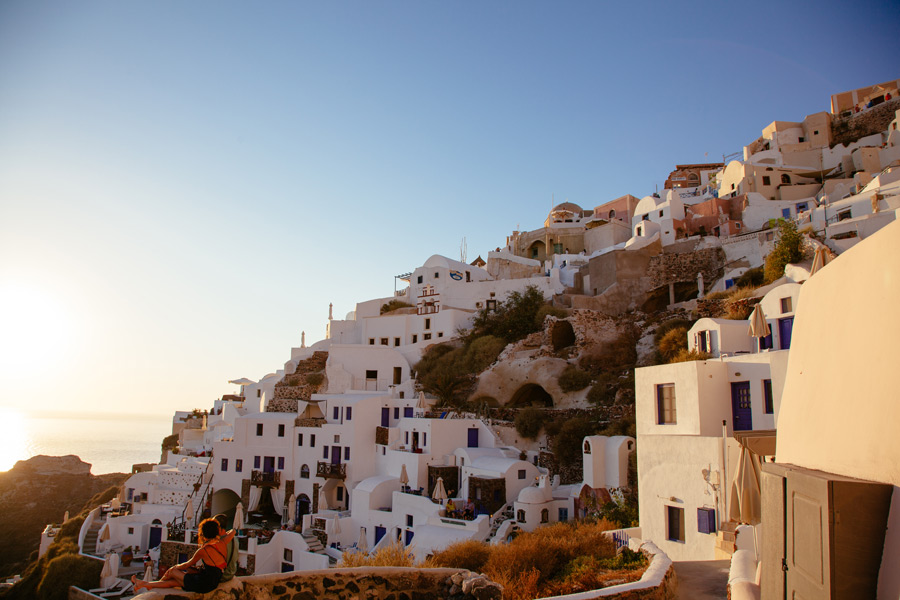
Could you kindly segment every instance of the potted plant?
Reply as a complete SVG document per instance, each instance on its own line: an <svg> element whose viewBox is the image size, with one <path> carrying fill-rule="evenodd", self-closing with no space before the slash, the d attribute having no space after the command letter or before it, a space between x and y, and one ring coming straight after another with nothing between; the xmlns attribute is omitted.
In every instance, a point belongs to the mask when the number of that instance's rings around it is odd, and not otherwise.
<svg viewBox="0 0 900 600"><path fill-rule="evenodd" d="M127 546L123 551L120 557L122 565L126 567L130 565L134 557L133 552L132 546Z"/></svg>

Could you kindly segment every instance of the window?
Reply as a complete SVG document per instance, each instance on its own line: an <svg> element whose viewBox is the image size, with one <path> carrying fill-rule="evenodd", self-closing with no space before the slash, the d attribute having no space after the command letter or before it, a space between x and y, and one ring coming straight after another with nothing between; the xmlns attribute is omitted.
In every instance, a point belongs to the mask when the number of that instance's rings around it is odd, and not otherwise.
<svg viewBox="0 0 900 600"><path fill-rule="evenodd" d="M802 202L797 204L795 208L798 213L808 210L808 203L806 202Z"/></svg>
<svg viewBox="0 0 900 600"><path fill-rule="evenodd" d="M257 398L260 398L261 396L261 391L262 390L258 389L256 391Z"/></svg>
<svg viewBox="0 0 900 600"><path fill-rule="evenodd" d="M418 284L422 284L423 282L423 275L422 277L421 275L417 277L417 282Z"/></svg>
<svg viewBox="0 0 900 600"><path fill-rule="evenodd" d="M782 209L782 217L786 219L788 219L791 217L791 213L790 208L786 208Z"/></svg>
<svg viewBox="0 0 900 600"><path fill-rule="evenodd" d="M412 337L412 342L413 344L417 343L418 339L418 336L415 334L413 334Z"/></svg>
<svg viewBox="0 0 900 600"><path fill-rule="evenodd" d="M325 445L323 447L323 458L328 459L329 457L329 446Z"/></svg>
<svg viewBox="0 0 900 600"><path fill-rule="evenodd" d="M301 467L300 472L300 478L303 479L308 479L310 475L310 471L308 466L304 463Z"/></svg>
<svg viewBox="0 0 900 600"><path fill-rule="evenodd" d="M298 446L303 446L303 433L299 433L301 434L298 434Z"/></svg>
<svg viewBox="0 0 900 600"><path fill-rule="evenodd" d="M352 407L348 407L350 406L346 407L346 414L345 416L346 420L351 420L352 418Z"/></svg>
<svg viewBox="0 0 900 600"><path fill-rule="evenodd" d="M399 337L395 337L394 340L394 346L396 347L400 346L400 339Z"/></svg>
<svg viewBox="0 0 900 600"><path fill-rule="evenodd" d="M133 535L134 533L134 528L132 527L128 527L128 531L127 531L129 535Z"/></svg>
<svg viewBox="0 0 900 600"><path fill-rule="evenodd" d="M814 135L819 135L819 130L814 130Z"/></svg>
<svg viewBox="0 0 900 600"><path fill-rule="evenodd" d="M422 435L422 445L424 448L427 444L427 432L423 432Z"/></svg>
<svg viewBox="0 0 900 600"><path fill-rule="evenodd" d="M260 467L261 457L259 456L255 456L254 459L254 469L259 469Z"/></svg>
<svg viewBox="0 0 900 600"><path fill-rule="evenodd" d="M408 527L412 527L413 525L413 516L408 514L406 516L406 526Z"/></svg>
<svg viewBox="0 0 900 600"><path fill-rule="evenodd" d="M558 519L560 522L564 522L568 521L568 509L566 508L559 508L558 511Z"/></svg>
<svg viewBox="0 0 900 600"><path fill-rule="evenodd" d="M541 514L541 523L548 523L549 521L549 510L545 508L546 509L542 509Z"/></svg>
<svg viewBox="0 0 900 600"><path fill-rule="evenodd" d="M278 437L284 437L285 435L285 425L283 424L279 424L278 427Z"/></svg>
<svg viewBox="0 0 900 600"><path fill-rule="evenodd" d="M430 318L426 318L425 321L424 329L426 329L427 330L431 328L431 320Z"/></svg>
<svg viewBox="0 0 900 600"><path fill-rule="evenodd" d="M787 174L782 174L781 177L781 183L783 184L787 184L787 185L791 184L791 179L789 175Z"/></svg>
<svg viewBox="0 0 900 600"><path fill-rule="evenodd" d="M780 300L781 311L783 315L784 314L792 312L792 297L785 297Z"/></svg>
<svg viewBox="0 0 900 600"><path fill-rule="evenodd" d="M664 210L660 210L659 212L659 216L661 219L664 215Z"/></svg>
<svg viewBox="0 0 900 600"><path fill-rule="evenodd" d="M848 209L838 213L838 221L840 221L847 220L852 218L852 213L850 209Z"/></svg>
<svg viewBox="0 0 900 600"><path fill-rule="evenodd" d="M287 548L284 548L283 553L284 560L290 562L292 561L292 550Z"/></svg>
<svg viewBox="0 0 900 600"><path fill-rule="evenodd" d="M698 532L700 533L715 534L717 529L716 524L716 511L712 508L698 508Z"/></svg>
<svg viewBox="0 0 900 600"><path fill-rule="evenodd" d="M434 275L434 279L438 279L439 277L439 272L435 272Z"/></svg>
<svg viewBox="0 0 900 600"><path fill-rule="evenodd" d="M344 495L344 489L343 487L339 487L337 488L336 489L336 497L338 502L339 502L343 501Z"/></svg>
<svg viewBox="0 0 900 600"><path fill-rule="evenodd" d="M373 338L369 338L369 345L375 345L375 339Z"/></svg>
<svg viewBox="0 0 900 600"><path fill-rule="evenodd" d="M262 436L263 434L263 424L261 423L257 423L256 426L256 436Z"/></svg>
<svg viewBox="0 0 900 600"><path fill-rule="evenodd" d="M760 351L774 348L773 339L773 334L771 333L766 336L759 339L759 349Z"/></svg>
<svg viewBox="0 0 900 600"><path fill-rule="evenodd" d="M344 459L345 461L349 461L350 459L350 448L349 446L344 448Z"/></svg>
<svg viewBox="0 0 900 600"><path fill-rule="evenodd" d="M798 142L801 143L806 142L805 137L800 136L798 139Z"/></svg>
<svg viewBox="0 0 900 600"><path fill-rule="evenodd" d="M518 479L522 480L526 479L526 470L524 469L519 469L518 472Z"/></svg>
<svg viewBox="0 0 900 600"><path fill-rule="evenodd" d="M340 442L340 435L334 435L333 438L335 444L341 443Z"/></svg>
<svg viewBox="0 0 900 600"><path fill-rule="evenodd" d="M400 415L400 411L399 407L394 407L394 413L393 418L395 419L399 419Z"/></svg>
<svg viewBox="0 0 900 600"><path fill-rule="evenodd" d="M466 282L471 282L471 275L470 271L467 271L465 272L466 276Z"/></svg>
<svg viewBox="0 0 900 600"><path fill-rule="evenodd" d="M225 472L226 471L228 470L228 460L227 458L223 458L222 460L221 458L221 471Z"/></svg>
<svg viewBox="0 0 900 600"><path fill-rule="evenodd" d="M423 335L423 340L429 340L432 338L432 334L430 333L426 333L424 334Z"/></svg>
<svg viewBox="0 0 900 600"><path fill-rule="evenodd" d="M388 346L389 344L389 339L385 337L386 338L380 338L380 344L384 346Z"/></svg>
<svg viewBox="0 0 900 600"><path fill-rule="evenodd" d="M770 176L763 176L762 178L762 182L764 186L770 186L771 184L771 180Z"/></svg>
<svg viewBox="0 0 900 600"><path fill-rule="evenodd" d="M610 220L614 219L616 215L616 211L613 209L609 211L608 215L608 219Z"/></svg>
<svg viewBox="0 0 900 600"><path fill-rule="evenodd" d="M403 414L404 418L411 418L414 416L414 412L413 407L409 406L405 406L403 411L404 415Z"/></svg>
<svg viewBox="0 0 900 600"><path fill-rule="evenodd" d="M538 248L536 247L532 247L531 250L532 258L537 258L538 256Z"/></svg>
<svg viewBox="0 0 900 600"><path fill-rule="evenodd" d="M559 254L563 253L563 244L559 243L555 243L554 246L554 253Z"/></svg>
<svg viewBox="0 0 900 600"><path fill-rule="evenodd" d="M520 508L517 512L517 518L516 520L520 523L524 523L526 522L525 511L521 509Z"/></svg>
<svg viewBox="0 0 900 600"><path fill-rule="evenodd" d="M284 469L285 465L285 458L283 457L278 457L277 468L277 469L282 470Z"/></svg>
<svg viewBox="0 0 900 600"><path fill-rule="evenodd" d="M671 506L666 506L667 518L667 539L670 541L685 542L684 510L682 508Z"/></svg>
<svg viewBox="0 0 900 600"><path fill-rule="evenodd" d="M641 236L642 234L642 228L643 227L640 226L636 227L636 234L637 236Z"/></svg>
<svg viewBox="0 0 900 600"><path fill-rule="evenodd" d="M773 414L774 412L773 404L772 385L771 379L766 379L762 381L763 385L764 399L764 414Z"/></svg>
<svg viewBox="0 0 900 600"><path fill-rule="evenodd" d="M235 471L238 472L242 472L243 468L243 460L241 459L236 459L235 464Z"/></svg>
<svg viewBox="0 0 900 600"><path fill-rule="evenodd" d="M311 434L310 439L310 445L311 447L315 447L316 445L316 438L315 434Z"/></svg>
<svg viewBox="0 0 900 600"><path fill-rule="evenodd" d="M367 370L366 369L365 374L366 379L377 379L377 370Z"/></svg>
<svg viewBox="0 0 900 600"><path fill-rule="evenodd" d="M658 424L676 424L676 413L675 392L674 383L657 385L657 402Z"/></svg>
<svg viewBox="0 0 900 600"><path fill-rule="evenodd" d="M439 338L443 337L443 332L438 332L437 335L438 339Z"/></svg>
<svg viewBox="0 0 900 600"><path fill-rule="evenodd" d="M338 420L340 415L339 414L339 407L335 406L334 408L333 406L333 418L334 420Z"/></svg>

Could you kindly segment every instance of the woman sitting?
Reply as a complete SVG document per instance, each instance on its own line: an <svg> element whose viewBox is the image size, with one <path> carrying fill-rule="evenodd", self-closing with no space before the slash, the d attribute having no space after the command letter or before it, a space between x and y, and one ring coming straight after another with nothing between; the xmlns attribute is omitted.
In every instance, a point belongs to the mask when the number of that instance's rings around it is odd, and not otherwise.
<svg viewBox="0 0 900 600"><path fill-rule="evenodd" d="M135 591L142 589L181 587L185 591L205 593L214 590L220 582L226 563L227 543L235 536L235 531L231 530L219 537L220 530L218 522L213 519L207 519L200 523L199 536L200 547L189 561L174 566L167 570L158 581L144 581L132 576Z"/></svg>

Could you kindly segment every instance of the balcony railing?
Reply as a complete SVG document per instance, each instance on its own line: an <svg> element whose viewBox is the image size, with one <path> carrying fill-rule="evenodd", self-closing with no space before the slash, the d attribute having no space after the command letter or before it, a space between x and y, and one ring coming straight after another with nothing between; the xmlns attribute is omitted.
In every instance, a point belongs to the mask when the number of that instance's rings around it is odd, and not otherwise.
<svg viewBox="0 0 900 600"><path fill-rule="evenodd" d="M316 473L317 477L342 479L342 480L346 478L346 464L343 463L337 464L319 461L317 464L317 471Z"/></svg>
<svg viewBox="0 0 900 600"><path fill-rule="evenodd" d="M251 485L262 487L280 487L281 473L277 471L273 472L266 472L254 470L251 474Z"/></svg>

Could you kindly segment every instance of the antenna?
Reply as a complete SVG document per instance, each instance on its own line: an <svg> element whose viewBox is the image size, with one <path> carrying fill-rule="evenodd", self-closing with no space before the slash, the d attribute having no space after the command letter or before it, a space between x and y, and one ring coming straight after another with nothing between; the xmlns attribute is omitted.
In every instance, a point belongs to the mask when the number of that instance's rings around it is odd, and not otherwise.
<svg viewBox="0 0 900 600"><path fill-rule="evenodd" d="M466 237L463 237L461 241L460 248L460 262L467 263L467 242Z"/></svg>

